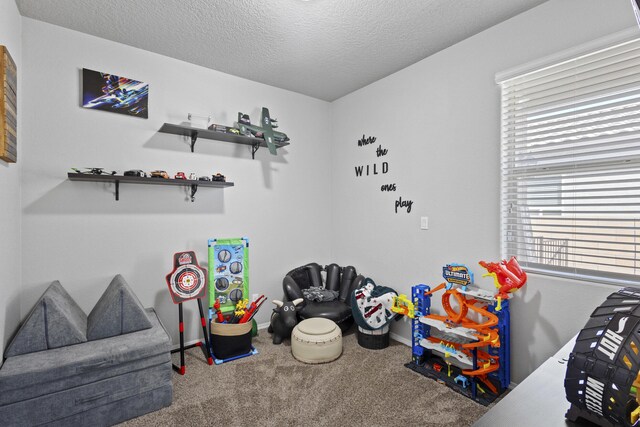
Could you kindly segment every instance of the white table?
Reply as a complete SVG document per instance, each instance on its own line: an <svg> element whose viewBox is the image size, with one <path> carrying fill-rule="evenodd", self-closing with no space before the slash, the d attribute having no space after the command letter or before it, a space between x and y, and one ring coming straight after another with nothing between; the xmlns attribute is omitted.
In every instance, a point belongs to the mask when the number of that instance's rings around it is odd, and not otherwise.
<svg viewBox="0 0 640 427"><path fill-rule="evenodd" d="M517 426L522 427L540 427L593 426L594 424L581 420L577 423L566 420L565 415L571 404L566 400L564 382L568 357L575 343L575 337L553 356L548 359L537 369L510 392L473 425L477 427Z"/></svg>

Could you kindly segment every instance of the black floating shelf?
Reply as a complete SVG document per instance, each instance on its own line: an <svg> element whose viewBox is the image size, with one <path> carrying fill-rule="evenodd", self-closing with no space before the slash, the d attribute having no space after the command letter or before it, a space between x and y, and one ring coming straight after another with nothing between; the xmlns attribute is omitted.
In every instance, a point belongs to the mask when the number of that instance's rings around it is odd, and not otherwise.
<svg viewBox="0 0 640 427"><path fill-rule="evenodd" d="M222 132L201 128L196 128L186 125L180 125L168 123L164 123L159 132L187 136L191 138L191 152L194 152L195 141L199 138L229 142L244 145L252 146L252 158L255 158L255 154L260 147L268 147L264 139L244 136L231 133ZM279 148L289 145L289 142L275 142L276 147Z"/></svg>
<svg viewBox="0 0 640 427"><path fill-rule="evenodd" d="M191 200L194 201L194 197L199 187L207 187L222 188L234 186L233 182L207 181L176 179L169 179L150 177L140 177L134 176L85 174L79 173L68 173L68 179L72 181L98 182L115 183L115 201L119 200L119 183L136 184L167 185L191 187Z"/></svg>

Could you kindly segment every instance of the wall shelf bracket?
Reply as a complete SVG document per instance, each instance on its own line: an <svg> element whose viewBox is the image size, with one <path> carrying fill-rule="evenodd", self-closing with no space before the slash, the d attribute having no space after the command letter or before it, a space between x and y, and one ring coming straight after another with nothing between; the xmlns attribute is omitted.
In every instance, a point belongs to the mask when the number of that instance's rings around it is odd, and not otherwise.
<svg viewBox="0 0 640 427"><path fill-rule="evenodd" d="M251 146L252 159L255 159L255 154L258 150L260 147L260 145L259 144L255 144Z"/></svg>
<svg viewBox="0 0 640 427"><path fill-rule="evenodd" d="M193 184L189 187L191 187L191 202L194 202L195 200L195 195L198 189L198 185L194 184Z"/></svg>
<svg viewBox="0 0 640 427"><path fill-rule="evenodd" d="M194 151L194 147L196 142L198 138L198 132L193 132L190 137L191 139L191 143L190 148L191 146L191 150L192 154Z"/></svg>

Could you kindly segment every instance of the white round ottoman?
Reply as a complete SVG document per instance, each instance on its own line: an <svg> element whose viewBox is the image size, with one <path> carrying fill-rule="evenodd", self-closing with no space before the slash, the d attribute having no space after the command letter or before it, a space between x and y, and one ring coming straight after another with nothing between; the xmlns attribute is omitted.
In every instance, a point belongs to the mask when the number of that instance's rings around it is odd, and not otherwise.
<svg viewBox="0 0 640 427"><path fill-rule="evenodd" d="M291 337L291 348L293 356L298 360L305 363L314 364L330 362L338 358L342 352L342 332L335 322L324 318L312 318L301 321L293 330Z"/></svg>

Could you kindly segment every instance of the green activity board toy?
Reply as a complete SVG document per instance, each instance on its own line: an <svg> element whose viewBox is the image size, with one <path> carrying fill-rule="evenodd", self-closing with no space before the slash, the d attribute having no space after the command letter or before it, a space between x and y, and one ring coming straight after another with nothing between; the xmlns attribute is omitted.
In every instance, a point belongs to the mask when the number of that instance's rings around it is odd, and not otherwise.
<svg viewBox="0 0 640 427"><path fill-rule="evenodd" d="M220 309L223 314L233 312L236 304L240 300L249 298L249 259L248 255L249 245L249 239L245 237L229 239L209 239L208 244L209 288L209 307L213 307L216 299L220 300Z"/></svg>

